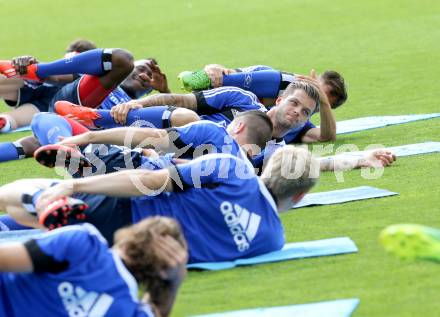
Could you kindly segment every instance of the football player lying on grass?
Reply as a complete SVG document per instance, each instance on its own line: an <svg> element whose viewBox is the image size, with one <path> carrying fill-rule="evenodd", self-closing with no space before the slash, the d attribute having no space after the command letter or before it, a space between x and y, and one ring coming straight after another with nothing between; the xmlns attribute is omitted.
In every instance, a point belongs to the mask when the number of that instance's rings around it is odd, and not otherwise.
<svg viewBox="0 0 440 317"><path fill-rule="evenodd" d="M166 76L161 71L155 59L144 59L133 62L133 58L129 52L121 49L93 49L70 57L49 63L38 63L31 57L22 57L23 64L16 65L11 61L0 61L0 77L2 73L10 78L0 80L0 97L3 90L1 86L1 82L20 81L25 79L44 82L53 78L68 77L74 81L63 85L49 86L40 82L35 89L25 86L18 92L19 102L31 103L40 107L40 111L53 111L54 104L58 101L63 100L81 104L88 107L104 109L111 109L114 105L129 101L150 92L155 89L161 92L169 92ZM16 141L0 143L0 162L16 160L31 156L38 147L47 143L39 143L32 135ZM66 117L61 127L75 133L79 133L85 129L81 124ZM34 114L38 114L34 106L27 104L15 109L18 115L24 116L24 111L29 108L33 110L26 116L28 125ZM4 123L5 116L0 115L0 132L11 124ZM166 106L156 110L162 114L168 111ZM47 122L48 125L56 125L52 122ZM17 89L15 89L15 98L17 98ZM2 122L6 125L2 130ZM84 75L74 75L79 73ZM10 94L7 98L11 99Z"/></svg>
<svg viewBox="0 0 440 317"><path fill-rule="evenodd" d="M208 89L231 86L241 88L251 92L256 95L265 106L270 107L278 104L278 98L283 96L288 85L297 80L304 79L312 79L317 83L318 87L325 95L328 103L320 103L323 105L313 113L320 112L321 127L317 127L308 120L301 131L301 136L304 136L307 132L307 137L301 138L299 142L295 138L294 129L290 134L283 136L284 140L288 143L311 143L319 141L332 141L336 139L336 130L334 134L329 134L326 126L334 120L334 116L331 110L340 107L347 99L347 92L345 82L342 76L338 73L334 71L327 71L318 76L314 70L310 71L310 76L307 76L279 71L264 65L259 65L235 69L229 69L219 65L214 64L206 66L204 70L193 72L183 72L179 76L184 88L189 91L197 91L203 89ZM325 129L322 133L319 129Z"/></svg>
<svg viewBox="0 0 440 317"><path fill-rule="evenodd" d="M23 243L4 243L0 245L0 271L5 273L0 273L0 316L10 317L35 316L57 317L64 316L103 316L164 317L169 316L179 287L186 274L187 251L185 241L179 226L174 220L164 217L153 217L115 232L115 243L110 249L106 241L93 225L87 224L77 225L59 229ZM138 300L140 286L148 292L142 300Z"/></svg>
<svg viewBox="0 0 440 317"><path fill-rule="evenodd" d="M32 227L52 229L61 226L74 224L86 221L93 224L111 244L114 231L125 226L158 215L171 217L178 221L188 242L189 262L205 262L226 261L250 257L281 249L284 244L284 231L278 213L291 209L317 181L319 176L319 167L309 151L288 145L278 150L270 159L261 177L255 175L253 167L248 161L229 154L207 154L183 164L172 165L167 168L156 170L141 169L120 171L111 174L66 180L52 179L32 179L20 180L0 187L0 210L6 211L20 223Z"/></svg>
<svg viewBox="0 0 440 317"><path fill-rule="evenodd" d="M237 113L253 110L265 111L273 122L274 130L272 143L278 144L293 143L311 143L319 141L332 141L336 139L336 122L332 113L328 99L318 80L310 77L298 77L295 81L288 85L281 96L276 99L275 106L268 110L253 93L234 87L222 87L206 91L184 94L157 94L117 105L109 111L84 108L67 103L59 102L55 110L59 114L69 118L74 118L91 129L111 128L123 125L130 125L139 120L152 123L156 128L165 128L178 118L182 121L194 121L200 118L189 115L195 112L201 119L212 121L226 125L230 123ZM319 110L322 123L318 129L309 122L310 116ZM164 105L172 106L170 113L165 115L157 110ZM181 110L187 110L186 114Z"/></svg>
<svg viewBox="0 0 440 317"><path fill-rule="evenodd" d="M45 84L33 81L27 81L20 78L8 78L4 75L0 74L0 98L4 100L6 104L12 108L10 111L0 113L0 133L5 133L30 124L34 114L40 112L48 111L50 102L53 96L61 89L62 85L74 80L74 76L70 75L53 76L49 78L50 82ZM69 44L66 51L66 57L75 55L96 48L95 44L87 40L77 40ZM8 72L26 72L27 65L37 63L36 59L30 56L22 56L11 60L13 68ZM10 61L0 61L0 70L2 63Z"/></svg>

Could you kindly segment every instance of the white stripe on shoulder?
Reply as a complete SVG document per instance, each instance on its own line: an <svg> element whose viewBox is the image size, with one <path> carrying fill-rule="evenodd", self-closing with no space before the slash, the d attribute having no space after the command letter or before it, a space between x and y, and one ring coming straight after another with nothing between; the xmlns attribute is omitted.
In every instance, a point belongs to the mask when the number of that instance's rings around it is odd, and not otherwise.
<svg viewBox="0 0 440 317"><path fill-rule="evenodd" d="M117 256L112 250L108 250L112 255L116 268L120 275L127 285L128 288L133 301L137 303L139 302L138 297L138 284L133 276L128 270L122 262L122 261L119 256Z"/></svg>
<svg viewBox="0 0 440 317"><path fill-rule="evenodd" d="M216 88L211 90L203 91L204 97L207 98L213 97L220 94L231 92L235 92L240 93L243 95L247 96L253 100L254 102L259 103L257 96L251 92L237 87L230 86L226 86L224 87Z"/></svg>
<svg viewBox="0 0 440 317"><path fill-rule="evenodd" d="M278 209L276 205L276 203L272 196L261 179L259 178L261 177L257 177L260 191L262 194L264 196L271 206L274 212L278 214Z"/></svg>
<svg viewBox="0 0 440 317"><path fill-rule="evenodd" d="M204 125L208 124L217 126L218 127L224 128L224 126L220 123L215 122L208 120L201 120L197 121L191 122L179 127L174 127L178 129L181 128L185 128L190 127L194 125Z"/></svg>

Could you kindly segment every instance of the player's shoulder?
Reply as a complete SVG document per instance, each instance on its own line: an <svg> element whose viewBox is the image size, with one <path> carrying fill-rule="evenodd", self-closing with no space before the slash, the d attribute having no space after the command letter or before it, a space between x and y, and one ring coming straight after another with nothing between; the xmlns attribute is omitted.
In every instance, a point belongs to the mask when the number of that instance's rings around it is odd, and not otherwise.
<svg viewBox="0 0 440 317"><path fill-rule="evenodd" d="M94 240L102 244L107 245L107 241L98 230L96 227L91 224L87 223L82 223L84 224L79 224L75 225L67 226L53 230L44 235L44 237L59 237L63 239L68 240L67 239L85 243L85 241L90 240L90 241Z"/></svg>

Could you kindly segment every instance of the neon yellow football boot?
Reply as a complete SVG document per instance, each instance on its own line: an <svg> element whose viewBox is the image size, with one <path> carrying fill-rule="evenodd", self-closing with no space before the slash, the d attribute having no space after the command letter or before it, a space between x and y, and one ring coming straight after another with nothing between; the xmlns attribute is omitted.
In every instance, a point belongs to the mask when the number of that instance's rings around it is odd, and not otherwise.
<svg viewBox="0 0 440 317"><path fill-rule="evenodd" d="M187 71L182 72L178 75L178 79L179 79L182 85L182 89L187 91L190 92L194 91L207 89L211 87L211 82L208 76L205 71L201 70L193 72Z"/></svg>
<svg viewBox="0 0 440 317"><path fill-rule="evenodd" d="M385 250L403 259L418 259L438 261L440 262L440 230L425 226L413 224L398 224L396 225L392 225L384 229L381 233L379 239Z"/></svg>

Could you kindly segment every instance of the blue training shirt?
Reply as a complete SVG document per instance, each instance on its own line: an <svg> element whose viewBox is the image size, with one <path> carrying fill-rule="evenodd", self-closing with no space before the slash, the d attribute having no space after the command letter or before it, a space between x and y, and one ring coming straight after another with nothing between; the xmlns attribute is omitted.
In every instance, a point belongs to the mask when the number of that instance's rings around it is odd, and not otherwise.
<svg viewBox="0 0 440 317"><path fill-rule="evenodd" d="M191 159L209 153L224 153L245 158L246 156L238 144L227 132L225 127L220 123L216 123L207 120L203 120L187 124L181 127L171 128L167 129L174 147L173 152L176 152L182 158Z"/></svg>
<svg viewBox="0 0 440 317"><path fill-rule="evenodd" d="M109 110L116 105L121 103L125 103L130 101L133 99L119 86L118 86L106 97L99 107L100 109Z"/></svg>
<svg viewBox="0 0 440 317"><path fill-rule="evenodd" d="M251 110L259 110L264 112L268 111L263 104L261 104L256 95L251 92L235 87L222 87L195 93L197 102L197 112L201 117L202 119L224 124L226 127L234 118L236 113Z"/></svg>
<svg viewBox="0 0 440 317"><path fill-rule="evenodd" d="M250 257L281 249L284 244L284 231L276 209L276 203L262 181L255 175L252 165L248 162L228 154L207 154L187 163L174 166L169 168L174 182L174 191L162 193L156 196L144 196L132 198L132 212L133 222L137 222L146 217L158 215L172 217L180 223L189 246L189 263L200 262L225 261Z"/></svg>
<svg viewBox="0 0 440 317"><path fill-rule="evenodd" d="M34 273L0 273L0 317L42 316L47 317L74 317L84 316L108 317L133 316L154 317L150 306L139 303L138 298L138 285L134 278L124 265L119 257L109 249L105 240L94 226L88 224L69 226L55 230L37 239L28 241L25 245L33 261Z"/></svg>

